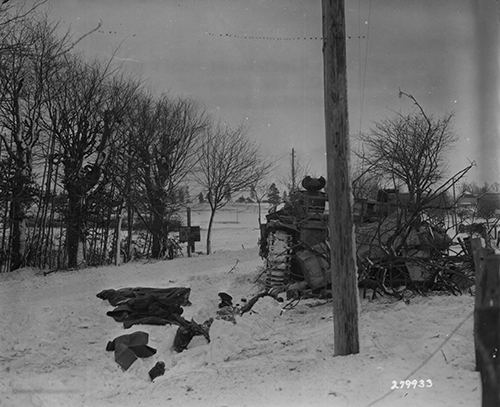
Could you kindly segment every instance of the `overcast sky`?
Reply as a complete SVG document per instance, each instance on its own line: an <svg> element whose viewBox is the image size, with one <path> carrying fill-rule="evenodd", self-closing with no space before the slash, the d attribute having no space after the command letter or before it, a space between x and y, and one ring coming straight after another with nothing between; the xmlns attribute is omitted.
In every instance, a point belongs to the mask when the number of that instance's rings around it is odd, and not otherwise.
<svg viewBox="0 0 500 407"><path fill-rule="evenodd" d="M102 21L102 29L79 44L79 50L90 56L109 59L117 48L114 61L132 74L143 79L153 91L188 96L198 101L217 117L234 125L243 121L249 124L249 135L261 143L264 149L281 162L280 172L286 172L292 146L296 149L298 158L317 175L325 173L325 144L323 102L323 64L321 34L321 0L48 0L49 15L70 26L76 37ZM454 129L460 141L450 157L450 172L467 166L469 160L479 160L477 86L477 41L473 0L346 0L347 39L349 112L350 129L354 145L356 135L369 130L373 123L401 111L410 111L412 107L408 100L398 98L398 88L413 94L429 113L439 116L455 112Z"/></svg>

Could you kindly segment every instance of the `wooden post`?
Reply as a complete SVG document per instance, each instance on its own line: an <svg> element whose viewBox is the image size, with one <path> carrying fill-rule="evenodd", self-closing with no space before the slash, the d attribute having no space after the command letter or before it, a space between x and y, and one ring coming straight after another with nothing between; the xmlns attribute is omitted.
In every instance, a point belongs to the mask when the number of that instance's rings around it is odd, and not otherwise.
<svg viewBox="0 0 500 407"><path fill-rule="evenodd" d="M116 265L120 265L121 263L121 241L122 243L121 234L122 222L123 218L122 214L123 208L123 201L119 206L117 210L117 215L116 238L116 242L114 264Z"/></svg>
<svg viewBox="0 0 500 407"><path fill-rule="evenodd" d="M188 257L191 257L191 250L192 246L191 237L191 208L189 207L187 207L187 220L188 234L187 249L187 253Z"/></svg>
<svg viewBox="0 0 500 407"><path fill-rule="evenodd" d="M500 406L500 255L491 254L489 249L482 248L474 251L474 260L476 272L476 290L474 314L474 332L476 359L476 370L480 370L482 385L482 407Z"/></svg>
<svg viewBox="0 0 500 407"><path fill-rule="evenodd" d="M341 355L359 353L358 311L359 307L359 294L357 286L357 273L355 257L355 241L353 221L351 181L349 171L349 158L350 152L348 130L347 91L345 27L345 13L344 0L322 0L323 22L324 87L326 140L327 156L327 190L329 202L329 223L330 235L334 333L334 355Z"/></svg>
<svg viewBox="0 0 500 407"><path fill-rule="evenodd" d="M491 253L487 253L483 251L488 249L482 248L482 243L480 238L474 238L470 240L470 251L473 258L475 274L475 285L476 289L475 298L475 310L478 306L478 303L482 294L478 290L478 281L480 281L480 277L483 273L484 265L484 256ZM475 370L479 372L480 370L480 357L478 351L478 339L476 334L477 332L477 318L474 318L474 329L473 336L474 334L475 357Z"/></svg>

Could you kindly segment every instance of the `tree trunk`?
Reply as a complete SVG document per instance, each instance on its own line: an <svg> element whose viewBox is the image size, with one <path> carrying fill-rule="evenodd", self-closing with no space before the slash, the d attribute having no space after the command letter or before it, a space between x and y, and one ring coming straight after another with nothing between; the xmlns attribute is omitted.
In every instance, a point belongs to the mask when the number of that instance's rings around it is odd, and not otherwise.
<svg viewBox="0 0 500 407"><path fill-rule="evenodd" d="M25 244L24 240L25 236L24 224L25 216L22 203L17 199L13 199L10 206L10 212L9 219L11 227L10 236L10 271L12 271L21 268L23 264Z"/></svg>
<svg viewBox="0 0 500 407"><path fill-rule="evenodd" d="M261 201L259 200L257 200L258 206L258 217L259 229L260 231L261 223Z"/></svg>
<svg viewBox="0 0 500 407"><path fill-rule="evenodd" d="M349 156L350 152L348 131L345 29L345 12L343 0L323 0L323 36L325 100L325 116L328 180L327 191L330 204L329 223L330 230L332 287L333 291L334 355L345 355L359 352L358 312L359 306L359 295L357 285L357 272L355 258L355 243L353 223L351 181L349 171Z"/></svg>
<svg viewBox="0 0 500 407"><path fill-rule="evenodd" d="M160 203L153 208L152 215L151 234L152 232L152 245L151 254L152 258L157 259L161 258L162 254L162 250L163 230L164 230L163 223L164 222L163 215L163 209Z"/></svg>
<svg viewBox="0 0 500 407"><path fill-rule="evenodd" d="M48 257L48 264L46 261L44 265L48 265L49 269L55 265L59 266L59 250L54 250L57 254L57 258L53 259L52 255L52 251L55 246L55 241L54 243L55 235L55 227L54 222L55 218L56 210L54 203L55 198L57 194L57 190L59 171L59 165L56 165L53 183L53 188L52 192L50 196L50 213L48 226L48 230L45 241L44 248L44 254L43 256L46 260Z"/></svg>
<svg viewBox="0 0 500 407"><path fill-rule="evenodd" d="M82 217L82 206L81 197L77 190L71 188L67 188L68 196L68 206L66 224L66 238L67 264L67 268L76 268L78 265L78 255L79 243L81 239Z"/></svg>
<svg viewBox="0 0 500 407"><path fill-rule="evenodd" d="M134 218L132 206L129 198L127 198L127 245L126 243L127 251L127 257L126 262L130 261L132 257L132 244L133 226Z"/></svg>
<svg viewBox="0 0 500 407"><path fill-rule="evenodd" d="M108 251L108 244L110 228L112 220L113 210L110 205L107 209L106 220L104 223L103 231L103 235L101 249L99 254L100 258L100 262L104 261L105 263L113 259L112 253L112 249L109 253ZM104 208L103 211L104 213Z"/></svg>
<svg viewBox="0 0 500 407"><path fill-rule="evenodd" d="M32 170L31 163L30 153L22 147L20 142L16 142L16 147L14 163L15 163L14 176L12 180L14 184L11 191L12 195L12 199L9 216L10 232L10 271L15 270L23 266L26 242L26 231L25 222L26 218L25 207L27 201L31 199L28 193Z"/></svg>
<svg viewBox="0 0 500 407"><path fill-rule="evenodd" d="M214 218L216 210L213 208L211 208L211 213L208 226L207 232L206 247L206 252L208 256L211 252L211 232Z"/></svg>
<svg viewBox="0 0 500 407"><path fill-rule="evenodd" d="M25 221L26 215L24 205L27 198L26 194L27 186L27 182L29 179L30 169L28 160L24 160L24 150L17 150L16 166L14 178L14 185L12 191L12 201L10 207L9 219L10 227L10 270L12 271L21 268L23 265L26 242L26 228Z"/></svg>
<svg viewBox="0 0 500 407"><path fill-rule="evenodd" d="M7 235L7 231L9 224L9 218L10 206L8 202L5 202L4 211L2 218L2 225L3 223L2 232L2 236L0 250L0 273L7 271L7 266L8 268L10 262L7 257L8 249L7 245L8 245ZM5 264L5 269L4 267Z"/></svg>
<svg viewBox="0 0 500 407"><path fill-rule="evenodd" d="M114 264L118 266L121 262L121 240L122 242L121 235L122 221L123 217L122 215L123 207L123 203L121 203L118 208L117 211L117 217L116 236L116 240Z"/></svg>

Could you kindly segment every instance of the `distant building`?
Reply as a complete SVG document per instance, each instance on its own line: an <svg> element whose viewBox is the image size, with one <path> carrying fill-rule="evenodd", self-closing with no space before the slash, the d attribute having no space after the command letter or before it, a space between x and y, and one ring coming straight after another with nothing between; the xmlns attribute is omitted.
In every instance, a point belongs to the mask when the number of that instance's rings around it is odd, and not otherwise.
<svg viewBox="0 0 500 407"><path fill-rule="evenodd" d="M382 214L386 215L392 212L397 208L408 208L410 203L410 194L407 192L400 192L396 189L384 189L378 191L377 199L379 210ZM441 193L433 198L425 202L424 210L433 210L444 211L451 208L452 204L445 193Z"/></svg>
<svg viewBox="0 0 500 407"><path fill-rule="evenodd" d="M488 192L482 194L477 197L477 211L478 215L483 217L486 216L500 215L500 193L496 192Z"/></svg>
<svg viewBox="0 0 500 407"><path fill-rule="evenodd" d="M457 209L468 210L473 211L476 209L477 205L477 197L470 193L466 193L457 199L456 206Z"/></svg>
<svg viewBox="0 0 500 407"><path fill-rule="evenodd" d="M364 222L382 216L387 216L399 209L408 209L410 200L410 196L408 192L400 192L396 189L383 189L378 191L377 200L365 199L356 199L354 205L354 214L355 222ZM441 193L427 202L423 208L429 214L441 215L452 208L452 203L445 193Z"/></svg>

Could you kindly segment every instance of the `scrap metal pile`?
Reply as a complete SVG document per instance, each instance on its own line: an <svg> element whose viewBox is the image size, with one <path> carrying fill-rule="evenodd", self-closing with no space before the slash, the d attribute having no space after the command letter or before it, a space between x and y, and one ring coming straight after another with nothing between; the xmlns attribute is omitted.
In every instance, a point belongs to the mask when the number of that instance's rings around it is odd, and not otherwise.
<svg viewBox="0 0 500 407"><path fill-rule="evenodd" d="M359 287L365 291L371 288L374 297L377 293L403 298L403 291L408 290L422 294L429 291L442 290L457 294L469 289L473 283L473 268L471 251L463 241L457 246L448 235L443 223L446 214L434 217L424 207L412 212L401 206L384 202L374 202L369 206L355 205L357 257ZM268 223L261 225L260 256L265 259L265 285L271 287L289 292L289 296L313 295L328 296L331 292L330 261L330 251L328 243L328 215L325 210L326 194L321 191L325 185L325 179L306 177L301 184L305 188L292 193L288 202L272 209L266 217Z"/></svg>
<svg viewBox="0 0 500 407"><path fill-rule="evenodd" d="M446 291L456 295L470 288L474 281L472 253L462 241L457 246L447 234L445 229L431 220L422 220L422 215L410 220L405 212L397 210L374 221L357 225L356 232L359 285L363 290L364 297L367 289L372 289L374 299L377 293L391 295L401 299L404 291L410 290L419 294L424 294L431 291Z"/></svg>

